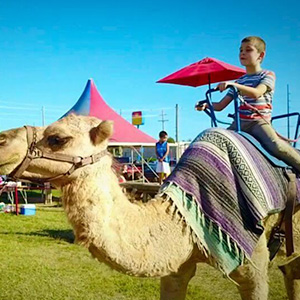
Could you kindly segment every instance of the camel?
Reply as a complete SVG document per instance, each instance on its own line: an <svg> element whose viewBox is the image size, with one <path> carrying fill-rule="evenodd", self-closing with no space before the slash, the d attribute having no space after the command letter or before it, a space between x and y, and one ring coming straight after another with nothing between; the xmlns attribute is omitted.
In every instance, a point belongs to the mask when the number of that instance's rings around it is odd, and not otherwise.
<svg viewBox="0 0 300 300"><path fill-rule="evenodd" d="M112 169L112 157L107 151L108 141L113 131L113 123L92 117L69 115L45 128L39 127L31 135L25 127L5 131L0 134L0 174L10 174L33 180L50 180L52 185L62 190L63 207L75 234L76 242L86 247L95 258L116 270L129 275L144 277L161 277L160 300L184 300L189 282L195 274L197 263L204 262L211 264L213 260L195 241L191 229L177 211L171 199L164 199L158 196L146 203L134 202L129 201L119 186L116 174ZM236 283L242 300L268 300L268 280L267 269L269 258L267 239L279 218L279 214L273 214L264 221L265 230L259 239L251 258L251 262L238 267L228 276ZM281 268L284 276L289 300L300 300L300 289L299 256L292 255ZM300 210L298 208L294 215L295 251L300 251ZM17 168L25 160L29 161L19 174ZM28 147L36 157L27 158ZM28 140L30 135L34 142L29 144ZM85 158L79 161L79 157Z"/></svg>

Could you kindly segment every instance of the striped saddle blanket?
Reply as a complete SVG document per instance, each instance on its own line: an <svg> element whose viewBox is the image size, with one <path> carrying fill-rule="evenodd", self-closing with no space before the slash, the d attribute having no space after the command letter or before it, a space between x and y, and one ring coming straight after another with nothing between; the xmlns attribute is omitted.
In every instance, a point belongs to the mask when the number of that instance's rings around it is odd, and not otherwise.
<svg viewBox="0 0 300 300"><path fill-rule="evenodd" d="M177 208L190 227L200 247L213 258L213 262L226 276L237 267L243 264L245 259L249 260L263 230L261 222L268 215L282 211L285 207L288 183L282 169L272 166L264 156L247 140L235 132L220 128L211 128L201 133L190 145L183 155L173 171L161 188L160 194L171 198ZM300 194L300 181L297 180L297 195ZM299 203L299 195L296 201Z"/></svg>

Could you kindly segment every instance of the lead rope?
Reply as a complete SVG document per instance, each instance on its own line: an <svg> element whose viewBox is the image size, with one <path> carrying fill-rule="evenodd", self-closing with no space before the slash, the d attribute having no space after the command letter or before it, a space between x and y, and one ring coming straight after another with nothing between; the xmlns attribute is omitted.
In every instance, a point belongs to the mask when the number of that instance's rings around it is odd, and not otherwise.
<svg viewBox="0 0 300 300"><path fill-rule="evenodd" d="M251 110L261 116L262 119L268 124L272 126L272 124L258 111L259 110L245 101L240 97L239 97L241 104L242 102L244 106L245 104L245 107ZM296 139L290 139L283 136L276 131L275 131L277 135L278 136L283 140L289 142L289 143L293 143L297 142L300 138L300 134Z"/></svg>

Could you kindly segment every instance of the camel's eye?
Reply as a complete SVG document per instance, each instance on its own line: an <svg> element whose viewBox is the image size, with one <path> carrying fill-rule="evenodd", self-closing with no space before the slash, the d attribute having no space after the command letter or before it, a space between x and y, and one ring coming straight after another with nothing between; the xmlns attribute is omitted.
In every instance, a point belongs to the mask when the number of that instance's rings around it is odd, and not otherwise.
<svg viewBox="0 0 300 300"><path fill-rule="evenodd" d="M56 146L61 146L67 143L70 138L68 137L63 138L56 135L52 135L47 138L48 145L51 147Z"/></svg>
<svg viewBox="0 0 300 300"><path fill-rule="evenodd" d="M1 134L0 137L0 146L5 144L6 142L6 136L3 134Z"/></svg>

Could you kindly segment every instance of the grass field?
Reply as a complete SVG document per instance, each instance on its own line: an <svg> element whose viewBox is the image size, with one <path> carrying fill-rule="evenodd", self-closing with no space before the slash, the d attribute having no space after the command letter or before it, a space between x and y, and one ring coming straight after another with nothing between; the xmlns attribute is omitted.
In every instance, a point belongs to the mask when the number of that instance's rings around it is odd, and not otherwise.
<svg viewBox="0 0 300 300"><path fill-rule="evenodd" d="M0 213L0 247L1 251L0 266L0 300L7 300L47 300L51 299L56 300L113 300L150 300L159 299L159 279L144 279L131 277L115 272L92 258L86 249L73 243L73 234L64 214L61 208L47 207L38 204L36 216L17 216L9 214ZM197 274L190 284L188 292L187 300L197 299L212 300L235 300L239 299L235 286L223 277L219 272L204 264L199 264ZM279 271L275 265L270 268L270 300L282 300L287 299L284 289L283 280Z"/></svg>

